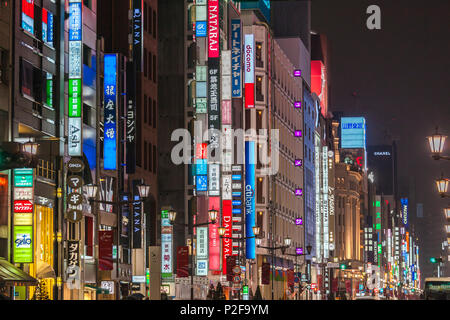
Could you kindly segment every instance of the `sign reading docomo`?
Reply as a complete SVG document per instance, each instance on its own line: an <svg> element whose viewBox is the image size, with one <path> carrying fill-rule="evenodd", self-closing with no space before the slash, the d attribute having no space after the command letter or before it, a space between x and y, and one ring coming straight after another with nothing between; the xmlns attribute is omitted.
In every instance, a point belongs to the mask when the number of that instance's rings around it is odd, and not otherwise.
<svg viewBox="0 0 450 320"><path fill-rule="evenodd" d="M78 158L71 158L71 159L67 164L67 168L69 171L70 172L80 172L84 170L84 164L82 160Z"/></svg>

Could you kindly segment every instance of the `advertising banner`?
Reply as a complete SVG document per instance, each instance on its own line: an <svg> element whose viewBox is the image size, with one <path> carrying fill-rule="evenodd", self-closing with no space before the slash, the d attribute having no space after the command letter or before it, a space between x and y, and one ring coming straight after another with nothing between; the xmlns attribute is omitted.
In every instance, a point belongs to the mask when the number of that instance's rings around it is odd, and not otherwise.
<svg viewBox="0 0 450 320"><path fill-rule="evenodd" d="M196 260L197 258L196 269L196 276L206 276L208 273L208 227L199 227L195 229L197 233L196 235L197 251Z"/></svg>
<svg viewBox="0 0 450 320"><path fill-rule="evenodd" d="M187 246L179 246L177 249L177 277L188 277L189 275L189 271L188 267L189 263L189 247Z"/></svg>
<svg viewBox="0 0 450 320"><path fill-rule="evenodd" d="M366 122L364 117L341 117L341 148L357 148L366 149Z"/></svg>
<svg viewBox="0 0 450 320"><path fill-rule="evenodd" d="M133 183L135 191L134 200L136 200L137 201L133 203L133 218L132 222L133 230L132 234L133 236L133 248L141 248L142 246L142 202L138 201L141 198L136 194L138 193L137 188L137 183L139 183L139 180L134 180Z"/></svg>
<svg viewBox="0 0 450 320"><path fill-rule="evenodd" d="M68 270L75 269L80 266L80 260L79 249L80 241L76 240L68 240L67 243L67 266ZM72 272L68 272L69 275Z"/></svg>
<svg viewBox="0 0 450 320"><path fill-rule="evenodd" d="M126 126L126 170L127 174L135 173L136 165L136 80L135 65L131 62L127 62L127 103Z"/></svg>
<svg viewBox="0 0 450 320"><path fill-rule="evenodd" d="M219 130L221 129L221 125L220 94L220 58L209 58L208 61L208 110L208 128L211 128Z"/></svg>
<svg viewBox="0 0 450 320"><path fill-rule="evenodd" d="M227 258L232 255L232 239L230 239L232 236L232 200L222 200L222 225L225 229L224 237L222 240L222 274L227 274Z"/></svg>
<svg viewBox="0 0 450 320"><path fill-rule="evenodd" d="M217 271L220 270L220 237L218 232L218 228L220 225L220 197L209 197L208 210L217 210L218 214L217 219L215 224L210 224L209 227L209 270L213 270Z"/></svg>
<svg viewBox="0 0 450 320"><path fill-rule="evenodd" d="M14 242L13 247L13 251L14 263L33 263L33 228L30 224L30 226L14 226L13 235L13 240Z"/></svg>
<svg viewBox="0 0 450 320"><path fill-rule="evenodd" d="M254 34L246 34L244 40L245 41L244 48L245 84L245 107L246 109L250 108L254 108L254 94L255 88L254 81L255 83L254 62Z"/></svg>
<svg viewBox="0 0 450 320"><path fill-rule="evenodd" d="M255 166L256 162L255 149L255 141L246 141L245 144L245 189L245 218L246 224L245 233L246 237L250 237L254 236L252 227L255 225L255 189L256 177ZM247 238L246 241L246 259L255 259L256 248L255 243L255 238Z"/></svg>
<svg viewBox="0 0 450 320"><path fill-rule="evenodd" d="M69 156L82 156L82 68L82 1L73 0L69 2L69 12L68 27L69 39L68 43L69 79L69 90L68 109L69 113L68 132L68 152Z"/></svg>
<svg viewBox="0 0 450 320"><path fill-rule="evenodd" d="M161 275L164 279L172 276L172 254L173 256L172 248L173 244L172 239L173 226L170 224L168 216L168 210L162 210L161 215Z"/></svg>
<svg viewBox="0 0 450 320"><path fill-rule="evenodd" d="M22 28L28 32L32 34L34 34L34 0L22 0Z"/></svg>
<svg viewBox="0 0 450 320"><path fill-rule="evenodd" d="M241 63L241 23L240 19L232 19L231 22L231 64L232 86L232 98L240 98L242 95L242 86Z"/></svg>
<svg viewBox="0 0 450 320"><path fill-rule="evenodd" d="M209 185L208 189L210 197L211 196L220 196L220 165L218 164L210 164L208 167L208 177Z"/></svg>
<svg viewBox="0 0 450 320"><path fill-rule="evenodd" d="M99 270L113 270L113 259L112 255L113 247L113 231L104 231L100 230L99 233Z"/></svg>
<svg viewBox="0 0 450 320"><path fill-rule="evenodd" d="M219 43L220 39L219 34L219 0L208 0L208 58L219 58Z"/></svg>
<svg viewBox="0 0 450 320"><path fill-rule="evenodd" d="M104 57L104 144L104 170L117 170L117 118L116 114L117 98L117 54L105 54Z"/></svg>

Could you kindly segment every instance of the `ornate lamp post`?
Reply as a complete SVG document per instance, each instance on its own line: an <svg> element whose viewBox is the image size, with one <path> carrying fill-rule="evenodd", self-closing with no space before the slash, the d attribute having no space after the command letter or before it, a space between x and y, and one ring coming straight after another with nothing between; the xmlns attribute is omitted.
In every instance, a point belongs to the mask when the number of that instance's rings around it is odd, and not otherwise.
<svg viewBox="0 0 450 320"><path fill-rule="evenodd" d="M275 250L281 249L283 255L284 254L285 254L286 249L291 246L292 239L288 237L287 236L284 240L284 245L282 246L275 246L271 247L267 246L261 246L261 243L262 239L260 238L256 238L256 243L258 248L260 248L267 249L271 251L272 261L272 275L274 272L274 254ZM274 280L272 276L272 287L271 285L272 300L274 300L274 296L273 283Z"/></svg>
<svg viewBox="0 0 450 320"><path fill-rule="evenodd" d="M442 198L449 197L450 197L447 193L449 181L449 179L443 177L443 175L442 174L441 178L436 180L436 183L437 189L439 193Z"/></svg>
<svg viewBox="0 0 450 320"><path fill-rule="evenodd" d="M195 224L192 225L191 234L191 246L193 246L193 233L194 228L211 224L215 224L217 220L218 211L213 208L213 209L209 210L208 213L209 219L210 221L205 223L201 223ZM194 266L193 268L194 263L193 250L191 251L190 260L190 265L189 270L190 268L191 288L191 300L195 299L194 298L194 285L193 281L194 271ZM175 223L177 212L173 210L169 210L168 215L169 221L171 225L181 225L179 226L189 227L189 225L188 224L180 223Z"/></svg>
<svg viewBox="0 0 450 320"><path fill-rule="evenodd" d="M438 128L436 128L436 132L434 135L430 136L427 137L432 155L433 159L438 160L442 160L440 159L446 160L450 160L450 156L443 156L442 154L445 142L447 136L438 133Z"/></svg>

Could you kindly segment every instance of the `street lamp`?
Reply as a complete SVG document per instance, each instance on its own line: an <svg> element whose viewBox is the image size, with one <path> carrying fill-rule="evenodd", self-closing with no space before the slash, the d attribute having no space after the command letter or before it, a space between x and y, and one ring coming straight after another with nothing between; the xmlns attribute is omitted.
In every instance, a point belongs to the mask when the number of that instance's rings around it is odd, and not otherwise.
<svg viewBox="0 0 450 320"><path fill-rule="evenodd" d="M94 184L87 184L89 185L84 185L83 188L84 190L87 194L88 199L94 199L96 197L98 190L98 186Z"/></svg>
<svg viewBox="0 0 450 320"><path fill-rule="evenodd" d="M446 160L450 160L450 157L446 156L442 156L441 154L443 151L444 146L447 136L442 135L438 133L438 128L436 128L436 132L434 135L430 136L427 137L429 144L433 159L438 160L442 159Z"/></svg>
<svg viewBox="0 0 450 320"><path fill-rule="evenodd" d="M450 219L450 207L446 207L448 208L444 208L444 211L446 219Z"/></svg>
<svg viewBox="0 0 450 320"><path fill-rule="evenodd" d="M218 211L213 208L214 209L212 209L208 211L209 221L205 223L201 223L195 224L192 225L191 236L191 246L192 246L194 242L193 235L193 229L197 227L204 226L211 224L215 224L217 220ZM191 300L195 299L194 298L194 282L193 284L194 268L193 266L194 262L193 251L191 251L191 256L190 254L191 259L189 269L190 267L191 289ZM188 224L180 223L176 223L175 221L177 213L177 212L172 209L168 211L168 215L169 221L171 225L178 225L186 227L190 227L189 226Z"/></svg>
<svg viewBox="0 0 450 320"><path fill-rule="evenodd" d="M448 189L449 179L443 177L443 175L442 174L441 178L436 180L436 184L438 191L442 198L447 197L449 197L450 196L446 194Z"/></svg>
<svg viewBox="0 0 450 320"><path fill-rule="evenodd" d="M32 155L36 155L37 154L37 150L39 146L39 144L35 142L30 142L32 141L23 144L23 151Z"/></svg>
<svg viewBox="0 0 450 320"><path fill-rule="evenodd" d="M150 189L150 185L141 184L137 186L138 190L138 191L140 198L147 198L149 194Z"/></svg>

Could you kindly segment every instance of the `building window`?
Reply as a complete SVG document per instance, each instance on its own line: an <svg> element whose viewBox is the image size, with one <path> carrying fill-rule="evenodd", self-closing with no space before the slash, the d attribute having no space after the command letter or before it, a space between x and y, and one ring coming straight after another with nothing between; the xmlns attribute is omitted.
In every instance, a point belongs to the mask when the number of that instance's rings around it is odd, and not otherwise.
<svg viewBox="0 0 450 320"><path fill-rule="evenodd" d="M156 128L157 124L157 105L156 100L153 100L153 128Z"/></svg>
<svg viewBox="0 0 450 320"><path fill-rule="evenodd" d="M263 93L262 84L263 77L261 76L256 76L256 100L259 101L264 101L264 97Z"/></svg>
<svg viewBox="0 0 450 320"><path fill-rule="evenodd" d="M256 42L255 58L256 62L256 67L263 68L264 66L262 59L262 42Z"/></svg>
<svg viewBox="0 0 450 320"><path fill-rule="evenodd" d="M152 80L152 54L153 53L149 52L148 57L148 66L149 70L148 71L148 79Z"/></svg>
<svg viewBox="0 0 450 320"><path fill-rule="evenodd" d="M258 178L257 179L257 185L256 189L257 195L257 203L264 203L263 190L263 188L264 178L260 177Z"/></svg>
<svg viewBox="0 0 450 320"><path fill-rule="evenodd" d="M148 32L149 24L149 15L147 13L147 3L144 2L144 10L143 8L144 16L144 30Z"/></svg>
<svg viewBox="0 0 450 320"><path fill-rule="evenodd" d="M157 153L157 149L155 145L153 147L153 173L157 174L156 173L157 169L157 156L156 158Z"/></svg>
<svg viewBox="0 0 450 320"><path fill-rule="evenodd" d="M156 61L156 55L153 55L153 80L156 84L157 81L156 70L157 72L156 68L157 70Z"/></svg>
<svg viewBox="0 0 450 320"><path fill-rule="evenodd" d="M149 6L148 11L148 31L151 35L152 33L152 10L151 6Z"/></svg>
<svg viewBox="0 0 450 320"><path fill-rule="evenodd" d="M144 77L147 77L147 51L144 47L144 54L143 58L144 62Z"/></svg>
<svg viewBox="0 0 450 320"><path fill-rule="evenodd" d="M92 68L92 49L86 45L84 43L83 45L83 64L89 67L90 68Z"/></svg>
<svg viewBox="0 0 450 320"><path fill-rule="evenodd" d="M83 2L84 6L89 7L87 8L92 9L92 0L83 0Z"/></svg>
<svg viewBox="0 0 450 320"><path fill-rule="evenodd" d="M152 151L152 143L149 143L148 154L149 162L148 171L152 171L153 164Z"/></svg>
<svg viewBox="0 0 450 320"><path fill-rule="evenodd" d="M247 130L251 128L251 109L246 109L245 112L245 129Z"/></svg>
<svg viewBox="0 0 450 320"><path fill-rule="evenodd" d="M157 28L157 24L156 24L157 22L156 11L153 11L153 38L157 39L156 38Z"/></svg>
<svg viewBox="0 0 450 320"><path fill-rule="evenodd" d="M49 11L43 8L42 11L42 41L47 45L51 47L53 47L54 27L54 18L53 14Z"/></svg>
<svg viewBox="0 0 450 320"><path fill-rule="evenodd" d="M22 59L20 65L20 86L22 95L38 103L43 104L53 109L53 97L54 91L53 87L54 83L54 79L53 75L47 72L41 70L35 67L27 61Z"/></svg>
<svg viewBox="0 0 450 320"><path fill-rule="evenodd" d="M148 112L147 97L148 96L144 95L144 109L143 107L144 111L144 123L147 123L147 116ZM150 100L149 103L151 103Z"/></svg>
<svg viewBox="0 0 450 320"><path fill-rule="evenodd" d="M144 141L144 169L147 170L148 168L148 150L147 143L148 142Z"/></svg>
<svg viewBox="0 0 450 320"><path fill-rule="evenodd" d="M153 98L149 97L148 102L148 121L147 121L149 126L153 125L152 124L152 99Z"/></svg>

